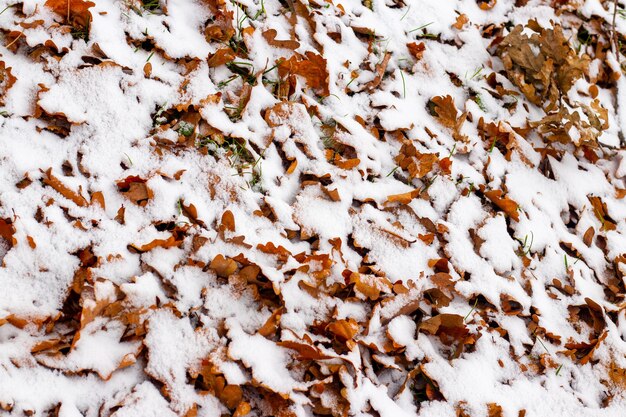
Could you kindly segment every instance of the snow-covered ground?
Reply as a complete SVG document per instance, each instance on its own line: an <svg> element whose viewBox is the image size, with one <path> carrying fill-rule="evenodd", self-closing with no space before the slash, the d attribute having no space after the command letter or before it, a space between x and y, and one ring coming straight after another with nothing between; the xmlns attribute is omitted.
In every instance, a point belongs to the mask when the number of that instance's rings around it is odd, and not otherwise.
<svg viewBox="0 0 626 417"><path fill-rule="evenodd" d="M285 0L0 0L0 415L156 417L171 416L443 416L470 417L626 416L626 153L623 132L626 121L625 67L626 3L595 0Z"/></svg>

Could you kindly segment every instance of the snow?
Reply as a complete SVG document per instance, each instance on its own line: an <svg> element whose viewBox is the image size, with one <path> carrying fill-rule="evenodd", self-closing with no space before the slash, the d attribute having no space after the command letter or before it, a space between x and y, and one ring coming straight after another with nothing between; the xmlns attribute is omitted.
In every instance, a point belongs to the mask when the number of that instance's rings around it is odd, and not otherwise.
<svg viewBox="0 0 626 417"><path fill-rule="evenodd" d="M492 416L488 404L500 405L503 417L556 415L617 416L626 413L624 384L626 325L623 295L626 264L626 154L621 136L626 120L625 82L618 57L608 48L613 2L496 1L419 2L367 1L256 1L160 0L153 11L141 1L94 0L87 37L42 0L0 1L0 65L17 79L7 91L7 72L0 74L0 408L9 415L108 416L209 416L231 414L252 416L334 414L396 416ZM571 143L584 139L585 130L571 125L567 143L556 142L528 125L547 115L517 88L497 52L497 42L517 24L525 25L534 18L543 28L563 24L566 38L577 55L592 55L589 70L561 95L568 108L585 121L593 119L575 103L606 108L609 125L586 150ZM408 141L420 152L438 156L431 171L418 180L397 165L397 157ZM431 109L434 96L450 97L464 123L456 133ZM145 205L139 205L117 185L138 176L152 193ZM325 72L306 60L296 75L280 65L296 53L322 55ZM426 331L422 322L441 314L463 318L460 328ZM480 136L479 119L500 126L510 144ZM210 66L208 58L221 49L238 54L228 65ZM263 32L275 28L278 40L298 41L297 50L272 45ZM507 210L485 196L495 189L515 205ZM379 86L370 88L387 53L391 54ZM416 59L408 45L424 43L423 55ZM48 169L65 187L47 185ZM434 289L443 293L438 303L423 293ZM616 31L626 34L626 21L618 15ZM588 45L581 42L582 27L594 36ZM410 202L389 198L411 192ZM316 76L328 91L309 85ZM74 204L72 193L82 196L87 204ZM451 162L449 174L441 164L446 156ZM212 264L222 254L226 267ZM360 275L363 289L350 281Z"/></svg>

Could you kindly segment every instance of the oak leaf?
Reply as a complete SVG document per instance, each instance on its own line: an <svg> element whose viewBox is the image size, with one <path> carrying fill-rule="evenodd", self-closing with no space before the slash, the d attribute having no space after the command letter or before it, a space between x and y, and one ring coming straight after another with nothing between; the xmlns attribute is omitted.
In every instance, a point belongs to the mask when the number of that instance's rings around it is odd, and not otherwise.
<svg viewBox="0 0 626 417"><path fill-rule="evenodd" d="M423 42L417 43L413 42L406 45L411 55L418 61L422 58L426 48L424 43Z"/></svg>
<svg viewBox="0 0 626 417"><path fill-rule="evenodd" d="M326 59L321 56L310 51L308 51L303 55L296 53L287 60L283 60L278 63L278 70L280 78L284 78L289 75L298 75L304 77L308 86L318 91L323 96L328 96L329 94L327 63Z"/></svg>
<svg viewBox="0 0 626 417"><path fill-rule="evenodd" d="M0 105L5 105L5 96L8 91L14 84L18 79L13 75L11 71L11 67L6 67L5 61L0 61Z"/></svg>
<svg viewBox="0 0 626 417"><path fill-rule="evenodd" d="M74 27L87 28L92 20L92 16L89 10L92 7L96 4L87 0L47 0L45 6L64 18L64 23L68 24Z"/></svg>
<svg viewBox="0 0 626 417"><path fill-rule="evenodd" d="M225 47L218 50L209 58L207 62L210 67L218 67L223 65L232 61L237 57L233 50L229 47Z"/></svg>
<svg viewBox="0 0 626 417"><path fill-rule="evenodd" d="M466 138L460 134L460 130L466 118L466 112L460 115L455 105L454 101L450 95L438 96L434 97L429 101L428 106L430 113L444 126L452 130L453 132L453 138L456 140L465 140Z"/></svg>

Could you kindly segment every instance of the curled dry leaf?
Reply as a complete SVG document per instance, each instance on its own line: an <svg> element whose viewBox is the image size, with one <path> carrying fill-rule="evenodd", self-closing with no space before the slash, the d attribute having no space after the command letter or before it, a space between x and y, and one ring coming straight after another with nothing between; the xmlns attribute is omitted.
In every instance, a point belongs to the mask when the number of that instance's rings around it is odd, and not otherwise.
<svg viewBox="0 0 626 417"><path fill-rule="evenodd" d="M409 204L413 199L418 197L420 193L420 190L416 189L415 190L408 192L400 194L396 194L387 196L387 203L392 203Z"/></svg>
<svg viewBox="0 0 626 417"><path fill-rule="evenodd" d="M238 267L237 263L231 258L227 258L220 254L217 254L211 262L209 266L216 274L220 277L226 278L233 274L237 271Z"/></svg>
<svg viewBox="0 0 626 417"><path fill-rule="evenodd" d="M208 63L209 67L218 67L226 64L232 61L237 57L233 50L229 47L225 47L218 50L208 59Z"/></svg>
<svg viewBox="0 0 626 417"><path fill-rule="evenodd" d="M459 340L470 332L466 327L462 316L454 314L440 314L424 321L419 325L419 330L432 335L449 337L455 340Z"/></svg>
<svg viewBox="0 0 626 417"><path fill-rule="evenodd" d="M147 180L141 178L137 176L130 176L116 183L118 189L123 195L134 203L140 206L145 206L153 196L153 194L146 184Z"/></svg>
<svg viewBox="0 0 626 417"><path fill-rule="evenodd" d="M296 53L287 60L280 61L278 65L278 71L281 78L285 78L289 75L299 75L306 79L308 86L318 91L323 96L328 96L329 92L328 81L328 75L326 59L321 56L310 51L308 51L303 55Z"/></svg>
<svg viewBox="0 0 626 417"><path fill-rule="evenodd" d="M487 198L507 215L514 220L519 222L519 217L518 204L514 201L508 197L504 196L502 190L492 190L483 192L486 198Z"/></svg>
<svg viewBox="0 0 626 417"><path fill-rule="evenodd" d="M413 42L407 44L407 47L411 55L418 61L422 58L426 48L424 43L422 42L419 43Z"/></svg>
<svg viewBox="0 0 626 417"><path fill-rule="evenodd" d="M614 220L608 215L606 203L604 203L599 197L593 196L588 197L588 198L592 205L594 214L601 224L601 231L610 231L616 229L616 225Z"/></svg>
<svg viewBox="0 0 626 417"><path fill-rule="evenodd" d="M375 72L375 78L371 81L365 85L365 89L369 90L370 92L376 89L381 83L383 78L390 59L391 59L391 52L386 52L384 56L382 61L376 65Z"/></svg>
<svg viewBox="0 0 626 417"><path fill-rule="evenodd" d="M299 360L319 360L328 359L331 357L324 354L316 347L310 344L304 342L290 341L281 341L276 343L282 347L296 351Z"/></svg>
<svg viewBox="0 0 626 417"><path fill-rule="evenodd" d="M92 18L91 12L88 10L96 4L86 0L47 0L45 6L54 11L55 13L64 18L64 23L77 28L88 28Z"/></svg>
<svg viewBox="0 0 626 417"><path fill-rule="evenodd" d="M141 253L146 252L158 247L166 248L175 247L180 247L183 242L185 234L183 229L177 228L172 231L171 235L166 239L156 239L146 244L139 246L133 244L129 245L129 249L135 250Z"/></svg>
<svg viewBox="0 0 626 417"><path fill-rule="evenodd" d="M559 101L569 90L575 82L585 74L590 59L584 54L581 58L570 45L560 25L555 25L553 29L542 28L536 21L530 20L526 28L519 24L504 38L498 47L497 51L504 65L508 77L534 105L545 107L548 112L557 108ZM533 33L529 37L523 30L528 29Z"/></svg>
<svg viewBox="0 0 626 417"><path fill-rule="evenodd" d="M350 282L354 284L354 288L356 292L373 301L375 301L379 299L381 292L390 294L392 286L391 282L386 277L381 277L371 274L361 274L357 272L352 272L349 278Z"/></svg>
<svg viewBox="0 0 626 417"><path fill-rule="evenodd" d="M10 219L6 219L0 218L0 237L4 239L9 246L12 247L17 244L17 240L13 237L16 231Z"/></svg>
<svg viewBox="0 0 626 417"><path fill-rule="evenodd" d="M469 19L466 14L461 14L459 15L458 15L456 20L452 27L458 30L462 30L464 26L468 21L469 23Z"/></svg>
<svg viewBox="0 0 626 417"><path fill-rule="evenodd" d="M452 130L453 132L453 138L456 140L463 140L467 139L459 133L466 118L466 112L460 115L454 103L454 101L450 95L445 96L436 96L431 99L428 104L428 108L431 114L444 126Z"/></svg>
<svg viewBox="0 0 626 417"><path fill-rule="evenodd" d="M72 190L64 184L56 177L52 173L52 168L45 171L45 176L43 179L43 183L53 188L54 189L66 198L70 200L80 207L86 207L89 205L86 199L79 194Z"/></svg>
<svg viewBox="0 0 626 417"><path fill-rule="evenodd" d="M327 325L326 330L334 334L339 340L343 341L352 340L359 330L359 326L357 322L353 319L341 320L334 321Z"/></svg>
<svg viewBox="0 0 626 417"><path fill-rule="evenodd" d="M408 171L410 179L420 179L427 175L433 168L433 166L438 160L438 156L433 153L422 153L418 151L412 142L407 140L403 144L398 155L395 160L399 167Z"/></svg>
<svg viewBox="0 0 626 417"><path fill-rule="evenodd" d="M258 331L258 333L265 337L269 337L273 336L276 332L280 323L281 316L285 310L285 307L280 307L274 311L262 327Z"/></svg>
<svg viewBox="0 0 626 417"><path fill-rule="evenodd" d="M268 43L272 46L294 50L300 47L300 42L293 40L276 40L277 32L275 29L268 29L262 33L263 36Z"/></svg>

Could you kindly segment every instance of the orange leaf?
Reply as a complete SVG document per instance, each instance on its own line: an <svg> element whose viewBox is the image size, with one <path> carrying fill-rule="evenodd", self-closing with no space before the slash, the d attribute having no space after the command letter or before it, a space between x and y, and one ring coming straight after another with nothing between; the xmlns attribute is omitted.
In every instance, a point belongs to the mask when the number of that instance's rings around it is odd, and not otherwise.
<svg viewBox="0 0 626 417"><path fill-rule="evenodd" d="M13 236L16 231L10 219L4 219L0 218L0 235L12 248L17 242Z"/></svg>
<svg viewBox="0 0 626 417"><path fill-rule="evenodd" d="M95 6L95 3L85 0L47 0L45 6L49 8L59 15L65 18L64 22L73 26L87 27L91 20L92 16L89 10L91 7Z"/></svg>
<svg viewBox="0 0 626 417"><path fill-rule="evenodd" d="M451 26L458 30L462 30L464 25L469 21L469 18L464 14L460 14L457 18L455 23Z"/></svg>
<svg viewBox="0 0 626 417"><path fill-rule="evenodd" d="M105 209L105 200L102 192L98 191L91 194L91 206L95 203L97 203L101 208Z"/></svg>
<svg viewBox="0 0 626 417"><path fill-rule="evenodd" d="M357 323L354 319L350 319L346 320L342 319L333 322L326 326L326 330L332 333L340 340L346 341L351 339L358 333L359 327Z"/></svg>
<svg viewBox="0 0 626 417"><path fill-rule="evenodd" d="M226 210L223 214L221 219L221 223L220 230L227 230L231 232L235 232L235 219L233 214L230 210Z"/></svg>
<svg viewBox="0 0 626 417"><path fill-rule="evenodd" d="M43 180L44 184L51 186L54 189L61 194L66 198L72 201L77 205L81 207L86 207L89 205L86 199L66 186L57 178L52 174L52 168L50 168L45 172L46 176Z"/></svg>
<svg viewBox="0 0 626 417"><path fill-rule="evenodd" d="M266 245L260 244L257 245L257 249L261 250L262 252L277 255L278 259L282 262L286 262L291 254L292 253L281 245L277 246L272 242L268 242Z"/></svg>
<svg viewBox="0 0 626 417"><path fill-rule="evenodd" d="M497 1L498 0L479 0L479 7L483 10L485 11L490 10L496 5Z"/></svg>
<svg viewBox="0 0 626 417"><path fill-rule="evenodd" d="M329 359L330 357L321 353L319 349L315 347L308 344L292 341L281 341L277 343L278 345L285 348L297 351L299 360L318 360Z"/></svg>
<svg viewBox="0 0 626 417"><path fill-rule="evenodd" d="M294 74L299 75L305 78L309 87L318 90L322 96L329 96L328 77L329 77L326 65L326 59L320 55L307 51L305 55L297 54L293 55L290 59L281 61L278 65L279 76L284 77L290 74Z"/></svg>
<svg viewBox="0 0 626 417"><path fill-rule="evenodd" d="M408 204L415 198L419 196L419 190L417 189L412 191L400 194L390 195L387 198L387 203L392 203L396 202L402 204Z"/></svg>
<svg viewBox="0 0 626 417"><path fill-rule="evenodd" d="M519 220L518 204L510 198L506 197L502 197L503 192L500 190L492 190L483 192L485 196L506 214L514 220L518 222Z"/></svg>
<svg viewBox="0 0 626 417"><path fill-rule="evenodd" d="M340 168L342 169L349 170L359 165L361 159L355 158L352 159L335 161L335 165Z"/></svg>
<svg viewBox="0 0 626 417"><path fill-rule="evenodd" d="M139 247L135 245L129 245L129 247L136 250L141 253L149 251L157 247L167 248L172 247L179 247L183 243L184 235L183 231L180 229L174 229L171 236L166 239L156 239L150 242Z"/></svg>
<svg viewBox="0 0 626 417"><path fill-rule="evenodd" d="M137 176L130 176L116 183L118 189L123 195L134 203L140 206L145 206L149 200L153 197L152 191L147 186L145 181L148 181Z"/></svg>
<svg viewBox="0 0 626 417"><path fill-rule="evenodd" d="M222 255L218 254L211 262L209 266L217 275L221 277L226 278L236 272L238 268L237 264L234 260L230 258L226 258Z"/></svg>
<svg viewBox="0 0 626 417"><path fill-rule="evenodd" d="M230 47L226 47L228 48L223 48L218 50L209 58L208 63L209 67L218 67L232 61L236 58L236 55Z"/></svg>
<svg viewBox="0 0 626 417"><path fill-rule="evenodd" d="M406 44L409 51L415 58L418 61L422 58L426 48L424 43L423 42L417 43L414 42Z"/></svg>
<svg viewBox="0 0 626 417"><path fill-rule="evenodd" d="M284 307L280 307L275 310L262 327L258 331L258 333L265 337L273 336L275 334L279 324L281 316L285 309Z"/></svg>
<svg viewBox="0 0 626 417"><path fill-rule="evenodd" d="M464 321L462 316L454 314L440 314L422 322L419 327L420 330L433 335L442 335L442 334L451 336L456 339L458 339L466 335L469 331L465 326Z"/></svg>
<svg viewBox="0 0 626 417"><path fill-rule="evenodd" d="M266 41L272 46L289 49L296 50L300 45L298 41L292 40L276 40L277 32L275 29L270 29L263 32L262 34Z"/></svg>

